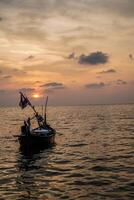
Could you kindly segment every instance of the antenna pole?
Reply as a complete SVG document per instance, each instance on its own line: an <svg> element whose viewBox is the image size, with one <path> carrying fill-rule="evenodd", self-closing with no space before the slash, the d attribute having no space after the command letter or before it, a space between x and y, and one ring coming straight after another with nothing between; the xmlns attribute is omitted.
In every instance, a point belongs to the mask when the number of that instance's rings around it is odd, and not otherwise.
<svg viewBox="0 0 134 200"><path fill-rule="evenodd" d="M48 96L47 96L45 104L44 116L44 120L45 126L47 123L46 112L47 108L48 98Z"/></svg>

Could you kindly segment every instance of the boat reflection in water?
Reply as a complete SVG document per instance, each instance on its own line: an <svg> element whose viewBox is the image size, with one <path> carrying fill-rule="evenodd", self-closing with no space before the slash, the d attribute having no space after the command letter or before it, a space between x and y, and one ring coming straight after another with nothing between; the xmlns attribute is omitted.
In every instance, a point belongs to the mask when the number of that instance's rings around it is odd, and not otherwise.
<svg viewBox="0 0 134 200"><path fill-rule="evenodd" d="M55 143L46 143L45 145L43 144L39 146L40 145L36 145L36 146L31 143L27 143L24 145L20 145L20 146L19 150L22 155L26 158L29 159L33 158L35 154L38 154L48 150L49 149L50 149L56 145Z"/></svg>
<svg viewBox="0 0 134 200"><path fill-rule="evenodd" d="M45 180L44 168L47 168L48 164L49 157L53 150L52 146L48 146L44 148L42 147L36 147L21 146L20 148L18 160L17 161L18 175L16 179L16 185L18 189L18 194L19 198L17 199L22 200L31 199L38 200L42 198L48 199L44 192L43 193L41 196L41 189L39 186L41 179L44 181L44 185L47 184L48 184Z"/></svg>

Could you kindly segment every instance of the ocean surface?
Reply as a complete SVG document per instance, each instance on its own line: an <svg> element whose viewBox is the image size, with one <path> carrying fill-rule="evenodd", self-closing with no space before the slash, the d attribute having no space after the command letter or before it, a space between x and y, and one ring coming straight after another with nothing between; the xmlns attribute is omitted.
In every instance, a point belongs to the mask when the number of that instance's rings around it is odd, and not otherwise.
<svg viewBox="0 0 134 200"><path fill-rule="evenodd" d="M51 148L46 149L35 152L26 153L21 151L18 142L14 136L18 134L24 118L32 115L31 110L26 108L23 111L19 108L0 108L0 200L76 200L133 200L134 198L134 105L97 105L95 106L84 106L48 107L48 122L57 130L56 141L56 145ZM40 106L37 111L41 111Z"/></svg>

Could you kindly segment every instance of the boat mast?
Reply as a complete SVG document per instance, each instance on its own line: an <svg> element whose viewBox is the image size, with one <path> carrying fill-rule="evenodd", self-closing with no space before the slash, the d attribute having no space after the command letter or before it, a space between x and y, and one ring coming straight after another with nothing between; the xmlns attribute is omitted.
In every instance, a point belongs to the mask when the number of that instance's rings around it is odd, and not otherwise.
<svg viewBox="0 0 134 200"><path fill-rule="evenodd" d="M48 96L47 96L45 104L44 117L44 123L46 126L47 123L46 112L48 100Z"/></svg>

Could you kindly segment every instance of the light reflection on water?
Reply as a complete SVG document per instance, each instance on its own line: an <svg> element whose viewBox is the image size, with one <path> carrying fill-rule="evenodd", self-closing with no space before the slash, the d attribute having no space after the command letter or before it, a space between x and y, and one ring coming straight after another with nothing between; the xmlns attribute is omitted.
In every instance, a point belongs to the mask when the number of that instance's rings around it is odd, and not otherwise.
<svg viewBox="0 0 134 200"><path fill-rule="evenodd" d="M14 108L0 108L0 199L12 200L37 199L37 200L52 199L79 199L86 200L107 199L120 199L124 200L133 199L134 195L133 191L134 183L133 176L134 178L134 162L133 158L134 150L134 129L133 125L134 121L134 105L114 105L108 106L103 106L64 107L52 107L48 109L48 113L49 121L57 131L56 140L56 145L52 148L41 150L34 152L31 150L27 152L21 150L20 151L18 141L12 136L18 134L20 126L25 115L28 115L31 111L28 109L22 113L20 109Z"/></svg>

